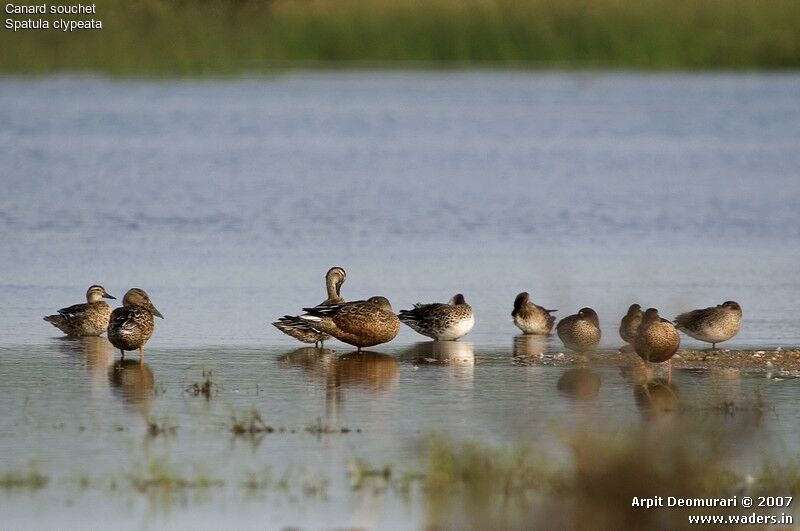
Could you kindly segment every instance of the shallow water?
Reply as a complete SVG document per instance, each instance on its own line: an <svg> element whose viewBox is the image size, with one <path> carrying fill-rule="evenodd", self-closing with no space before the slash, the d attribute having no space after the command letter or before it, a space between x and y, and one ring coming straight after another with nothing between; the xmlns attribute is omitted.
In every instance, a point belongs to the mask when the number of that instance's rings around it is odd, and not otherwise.
<svg viewBox="0 0 800 531"><path fill-rule="evenodd" d="M242 527L346 525L393 527L425 523L423 499L364 495L347 487L346 465L353 457L413 470L423 467L419 446L431 433L501 445L532 442L558 455L557 430L586 423L625 428L647 418L635 401L629 375L617 368L596 368L602 382L596 401L578 402L555 389L565 369L530 365L513 353L538 352L541 345L515 344L510 314L514 296L524 289L563 317L588 304L600 313L604 347L618 347L617 321L631 302L658 306L664 315L734 299L745 308L743 327L730 348L800 346L800 327L794 309L800 293L800 229L795 212L800 200L800 75L641 75L490 73L327 73L232 81L116 81L88 78L0 79L0 179L6 192L0 196L0 410L0 473L33 462L53 480L40 492L3 491L3 520L23 527L35 522L84 527L86 514L100 502L109 508L91 517L127 527L210 524L235 516ZM333 342L336 353L312 354L268 325L273 318L323 300L322 274L334 263L347 268L346 298L386 295L397 309L463 292L477 313L476 329L450 352L431 352L410 329L365 357L353 357L345 345ZM97 281L119 298L130 285L145 287L164 316L149 344L144 373L135 366L113 372L113 354L105 340L78 342L61 340L41 315L80 301L87 286ZM701 409L729 400L744 404L760 393L776 410L758 423L756 448L742 449L746 463L763 449L799 440L796 381L770 381L762 374L677 371L674 377L683 401ZM167 503L107 484L155 461L224 479L226 486ZM267 465L279 476L290 465L301 479L288 493L247 492L240 483ZM254 440L231 435L231 414L243 416L255 407L270 426L287 430ZM209 402L184 390L202 379L203 368L211 369L219 391ZM147 438L147 417L176 424L176 433ZM301 483L330 479L325 497L307 494ZM318 422L351 432L317 435L304 430ZM561 346L552 338L543 348L555 355ZM88 475L88 488L74 486Z"/></svg>

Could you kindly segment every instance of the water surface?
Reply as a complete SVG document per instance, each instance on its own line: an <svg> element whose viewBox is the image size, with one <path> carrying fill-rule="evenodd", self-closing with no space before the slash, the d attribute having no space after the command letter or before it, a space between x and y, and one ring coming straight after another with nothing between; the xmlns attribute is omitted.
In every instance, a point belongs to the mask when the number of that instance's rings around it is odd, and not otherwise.
<svg viewBox="0 0 800 531"><path fill-rule="evenodd" d="M399 527L425 523L424 499L364 496L349 489L346 468L353 458L413 470L425 467L419 446L432 434L499 445L535 443L560 456L557 429L588 424L626 428L647 418L635 401L630 375L618 368L595 367L601 382L596 401L579 402L556 389L565 369L532 365L514 356L513 297L523 289L563 316L590 305L600 313L604 347L616 348L618 320L632 301L659 308L664 316L733 299L744 307L744 323L731 348L791 347L800 344L795 302L800 298L800 184L800 78L796 75L689 75L460 73L317 73L228 81L146 81L61 77L0 80L0 179L6 192L0 196L0 409L0 471L20 468L32 461L53 479L45 490L4 493L3 520L22 527L38 524L85 527L87 513L105 524L164 527L235 522L242 527L351 525ZM464 293L477 312L476 329L450 352L436 352L405 326L396 340L361 358L334 341L335 352L312 353L268 325L273 318L323 300L322 275L333 264L347 268L344 297L389 296L395 310ZM114 355L106 341L63 341L40 316L79 301L91 283L101 283L118 298L131 286L145 287L164 316L148 346L146 368L113 366ZM747 453L797 440L796 382L768 380L763 373L680 372L674 376L683 401L701 408L729 400L746 403L759 393L776 409L758 425L759 443ZM121 485L156 461L224 480L225 487L162 505ZM297 483L289 495L259 492L253 499L240 484L266 466L278 476L291 467ZM231 435L232 417L254 411L283 432L252 440ZM211 369L218 388L210 402L184 390L202 379L203 369ZM175 434L148 437L147 418L176 425ZM315 484L328 478L327 494L311 502L302 483ZM315 425L346 427L347 433L316 435L304 430ZM562 347L552 338L539 347L555 355Z"/></svg>

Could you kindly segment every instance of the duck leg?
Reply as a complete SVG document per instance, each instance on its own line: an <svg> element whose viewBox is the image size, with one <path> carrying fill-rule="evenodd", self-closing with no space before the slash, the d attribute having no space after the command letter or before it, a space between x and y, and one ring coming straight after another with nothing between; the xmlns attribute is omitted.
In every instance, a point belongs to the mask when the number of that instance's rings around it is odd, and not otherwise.
<svg viewBox="0 0 800 531"><path fill-rule="evenodd" d="M140 364L143 365L144 363L144 353L143 346L141 346L140 348L139 346L140 360Z"/></svg>
<svg viewBox="0 0 800 531"><path fill-rule="evenodd" d="M121 349L120 348L121 356L121 361L124 361L125 357L125 351Z"/></svg>
<svg viewBox="0 0 800 531"><path fill-rule="evenodd" d="M668 361L668 377L667 379L668 385L671 385L672 367L672 361L671 357Z"/></svg>

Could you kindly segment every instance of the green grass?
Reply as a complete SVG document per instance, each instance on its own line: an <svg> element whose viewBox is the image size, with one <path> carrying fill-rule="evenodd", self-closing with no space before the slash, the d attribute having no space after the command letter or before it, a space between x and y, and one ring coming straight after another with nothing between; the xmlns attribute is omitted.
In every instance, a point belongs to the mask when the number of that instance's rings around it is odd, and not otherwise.
<svg viewBox="0 0 800 531"><path fill-rule="evenodd" d="M96 8L105 28L65 34L56 30L0 31L0 73L37 73L59 71L95 71L123 75L231 75L300 67L407 67L496 66L526 68L727 69L781 69L800 67L800 3L795 0L538 0L432 0L425 2L406 0L105 0Z"/></svg>

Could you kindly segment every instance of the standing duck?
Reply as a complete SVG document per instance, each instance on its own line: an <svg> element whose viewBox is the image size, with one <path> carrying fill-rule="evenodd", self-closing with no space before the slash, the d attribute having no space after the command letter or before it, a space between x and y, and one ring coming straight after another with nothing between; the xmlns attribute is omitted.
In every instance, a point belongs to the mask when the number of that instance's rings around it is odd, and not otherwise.
<svg viewBox="0 0 800 531"><path fill-rule="evenodd" d="M472 308L467 304L463 295L458 293L447 303L415 304L411 310L401 310L399 317L400 321L413 329L420 334L438 341L456 340L470 332L475 322Z"/></svg>
<svg viewBox="0 0 800 531"><path fill-rule="evenodd" d="M107 331L108 340L121 351L121 360L125 358L125 351L140 350L140 363L144 363L144 346L151 336L154 329L154 316L164 319L162 315L154 306L145 291L138 288L131 288L125 295L123 299L123 306L114 310L111 315Z"/></svg>
<svg viewBox="0 0 800 531"><path fill-rule="evenodd" d="M110 306L103 299L116 299L100 285L91 285L86 292L87 302L73 305L59 310L57 314L47 316L43 319L71 337L98 336L106 331L112 310Z"/></svg>
<svg viewBox="0 0 800 531"><path fill-rule="evenodd" d="M523 292L518 294L514 302L514 308L511 314L515 325L525 334L548 335L551 333L555 321L555 317L550 315L558 310L549 310L532 302L528 292Z"/></svg>
<svg viewBox="0 0 800 531"><path fill-rule="evenodd" d="M393 312L389 300L381 296L375 296L363 301L359 301L330 305L322 305L315 307L302 309L307 313L299 317L315 330L330 335L343 342L357 347L359 352L362 348L385 343L394 339L399 331L400 320Z"/></svg>
<svg viewBox="0 0 800 531"><path fill-rule="evenodd" d="M298 316L285 315L272 324L282 332L304 343L312 343L316 346L321 346L325 340L330 338L330 335L320 332L311 327L309 324ZM346 271L341 267L335 266L328 270L326 278L327 299L317 306L340 304L345 302L340 292L342 286L346 279Z"/></svg>
<svg viewBox="0 0 800 531"><path fill-rule="evenodd" d="M565 346L570 349L579 353L583 353L595 349L599 343L601 338L601 332L598 315L592 308L584 307L576 314L571 315L558 322L557 329L557 334Z"/></svg>
<svg viewBox="0 0 800 531"><path fill-rule="evenodd" d="M639 304L632 304L629 308L625 316L622 318L619 330L620 337L627 343L633 345L644 314Z"/></svg>
<svg viewBox="0 0 800 531"><path fill-rule="evenodd" d="M742 310L739 304L733 301L726 301L720 305L691 311L678 315L675 319L675 324L678 329L693 338L712 344L712 349L716 349L716 344L733 338L740 330Z"/></svg>
<svg viewBox="0 0 800 531"><path fill-rule="evenodd" d="M633 344L636 352L644 361L655 363L669 362L669 377L667 381L671 381L672 358L680 346L680 339L676 327L669 321L660 317L656 308L649 308L644 315Z"/></svg>

